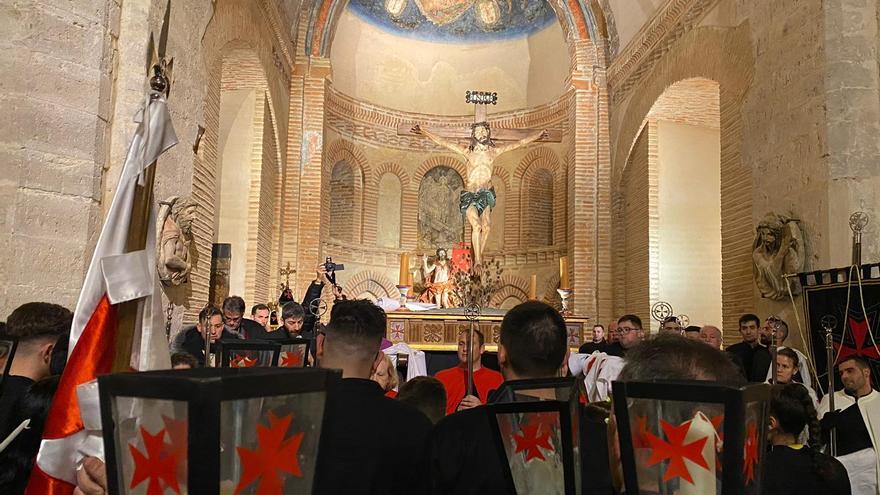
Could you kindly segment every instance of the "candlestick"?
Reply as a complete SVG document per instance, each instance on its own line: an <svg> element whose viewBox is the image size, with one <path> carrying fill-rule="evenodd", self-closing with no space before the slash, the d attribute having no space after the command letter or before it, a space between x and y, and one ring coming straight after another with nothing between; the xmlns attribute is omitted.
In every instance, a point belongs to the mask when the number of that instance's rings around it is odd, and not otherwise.
<svg viewBox="0 0 880 495"><path fill-rule="evenodd" d="M560 281L560 289L570 289L569 275L568 256L564 256L559 259Z"/></svg>
<svg viewBox="0 0 880 495"><path fill-rule="evenodd" d="M409 279L409 255L406 253L401 253L400 256L399 281L399 285L408 285Z"/></svg>
<svg viewBox="0 0 880 495"><path fill-rule="evenodd" d="M537 277L534 273L530 276L529 291L529 300L537 300Z"/></svg>

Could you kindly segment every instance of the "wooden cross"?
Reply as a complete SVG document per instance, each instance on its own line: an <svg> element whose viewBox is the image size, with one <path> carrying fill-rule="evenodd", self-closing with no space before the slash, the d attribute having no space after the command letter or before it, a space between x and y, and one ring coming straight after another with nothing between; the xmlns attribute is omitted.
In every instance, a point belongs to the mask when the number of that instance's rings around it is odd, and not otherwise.
<svg viewBox="0 0 880 495"><path fill-rule="evenodd" d="M487 108L489 104L497 104L497 93L493 92L473 91L466 91L466 103L474 103L474 123L487 122ZM491 127L491 137L493 141L520 141L540 129L512 129ZM470 139L472 135L471 127L444 127L420 126L436 135L451 139ZM547 136L538 140L538 142L550 142L557 143L562 141L562 134L561 130L547 130ZM402 136L420 136L412 130L415 123L402 123L398 126L397 135Z"/></svg>
<svg viewBox="0 0 880 495"><path fill-rule="evenodd" d="M287 262L286 267L279 270L279 274L286 277L285 287L288 288L290 287L290 275L296 274L298 272L294 269L291 269L291 265L290 262Z"/></svg>

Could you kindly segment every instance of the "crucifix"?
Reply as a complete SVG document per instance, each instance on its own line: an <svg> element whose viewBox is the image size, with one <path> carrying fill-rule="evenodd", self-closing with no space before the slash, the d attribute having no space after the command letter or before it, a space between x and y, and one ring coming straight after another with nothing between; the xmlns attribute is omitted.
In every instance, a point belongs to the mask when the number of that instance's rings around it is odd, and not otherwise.
<svg viewBox="0 0 880 495"><path fill-rule="evenodd" d="M405 124L398 127L398 135L420 135L426 137L435 143L465 157L467 161L465 188L461 193L459 204L460 210L472 228L471 242L474 255L474 269L480 269L483 259L483 251L487 242L490 229L490 214L496 203L496 194L491 182L494 162L499 155L537 141L548 142L561 142L561 132L555 131L528 129L491 129L487 117L487 105L497 103L497 92L466 91L466 102L475 105L474 123L468 127L423 127L418 124L413 125ZM470 140L466 146L459 143L462 139Z"/></svg>
<svg viewBox="0 0 880 495"><path fill-rule="evenodd" d="M297 273L296 269L292 269L289 260L286 264L286 267L279 270L279 274L282 276L285 276L285 284L284 288L290 288L290 276Z"/></svg>

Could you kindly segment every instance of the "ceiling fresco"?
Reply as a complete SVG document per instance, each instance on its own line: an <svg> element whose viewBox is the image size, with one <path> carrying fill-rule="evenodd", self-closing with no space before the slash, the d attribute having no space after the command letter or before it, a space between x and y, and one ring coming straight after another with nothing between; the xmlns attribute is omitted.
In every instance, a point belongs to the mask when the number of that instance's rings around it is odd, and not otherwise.
<svg viewBox="0 0 880 495"><path fill-rule="evenodd" d="M423 40L450 43L465 43L497 41L523 37L539 31L557 21L556 14L545 0L357 0L350 0L347 8L355 15L367 22L391 33Z"/></svg>

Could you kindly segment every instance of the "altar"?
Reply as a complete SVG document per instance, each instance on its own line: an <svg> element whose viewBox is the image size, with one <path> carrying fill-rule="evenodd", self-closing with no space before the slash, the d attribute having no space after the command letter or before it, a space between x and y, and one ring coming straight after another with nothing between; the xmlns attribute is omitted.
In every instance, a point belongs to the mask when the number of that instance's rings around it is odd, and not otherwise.
<svg viewBox="0 0 880 495"><path fill-rule="evenodd" d="M461 308L418 311L399 310L387 313L387 321L386 338L395 344L402 342L415 349L426 351L457 351L458 336L460 332L470 327L470 322ZM486 340L486 351L496 353L501 323L507 311L502 309L484 309L481 315L476 317L476 328L482 332ZM565 318L567 329L569 348L576 349L580 347L588 336L588 317L570 316Z"/></svg>

